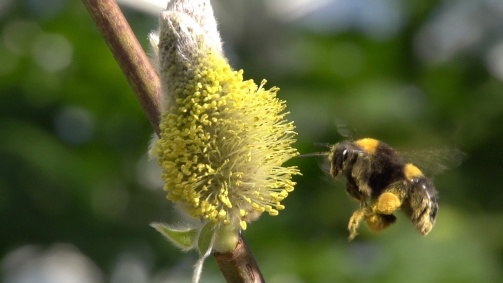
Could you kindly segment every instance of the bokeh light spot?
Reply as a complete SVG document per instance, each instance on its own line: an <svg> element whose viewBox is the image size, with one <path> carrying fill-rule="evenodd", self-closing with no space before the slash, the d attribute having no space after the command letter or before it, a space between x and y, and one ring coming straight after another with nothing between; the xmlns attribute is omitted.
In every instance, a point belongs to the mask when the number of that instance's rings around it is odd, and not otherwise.
<svg viewBox="0 0 503 283"><path fill-rule="evenodd" d="M38 38L34 43L32 50L33 57L36 63L41 67L46 70L50 72L54 72L59 71L65 68L70 64L72 57L73 52L73 48L69 41L64 37L60 35L56 34L50 34L46 33L39 36Z"/></svg>

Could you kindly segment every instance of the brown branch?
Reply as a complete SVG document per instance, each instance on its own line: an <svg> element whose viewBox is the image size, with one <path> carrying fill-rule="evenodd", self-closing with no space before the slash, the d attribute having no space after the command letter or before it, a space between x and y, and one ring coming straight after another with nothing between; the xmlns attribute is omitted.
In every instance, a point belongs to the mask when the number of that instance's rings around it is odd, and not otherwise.
<svg viewBox="0 0 503 283"><path fill-rule="evenodd" d="M127 79L144 110L155 132L159 135L160 109L160 100L161 90L159 78L151 65L149 60L115 1L111 0L82 0L88 11L98 28Z"/></svg>
<svg viewBox="0 0 503 283"><path fill-rule="evenodd" d="M213 254L217 262L219 267L227 282L240 283L258 283L265 282L256 262L243 236L241 234L238 244L232 253L227 253L223 254L217 253Z"/></svg>
<svg viewBox="0 0 503 283"><path fill-rule="evenodd" d="M151 64L137 40L122 13L114 0L82 0L88 11L101 33L126 77L145 112L154 130L159 134L160 111L160 101L161 89L159 79ZM228 282L257 283L264 282L261 272L254 258L242 235L238 244L233 252L224 254L215 253L214 256L224 277Z"/></svg>

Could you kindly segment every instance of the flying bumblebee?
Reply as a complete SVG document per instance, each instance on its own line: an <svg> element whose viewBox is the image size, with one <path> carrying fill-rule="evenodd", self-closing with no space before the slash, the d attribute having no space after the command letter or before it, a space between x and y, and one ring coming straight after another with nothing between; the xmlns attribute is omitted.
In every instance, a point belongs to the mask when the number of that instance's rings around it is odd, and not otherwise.
<svg viewBox="0 0 503 283"><path fill-rule="evenodd" d="M341 176L345 177L347 182L347 193L353 198L360 202L360 208L354 212L349 221L348 227L350 241L358 234L357 230L361 222L365 220L372 231L381 231L396 222L395 211L401 209L412 222L420 234L426 235L430 232L435 223L438 210L438 194L431 179L425 176L421 170L412 163L407 163L397 151L387 144L372 138L364 138L353 141L349 140L331 145L325 145L329 150L328 152L309 154L304 156L321 155L327 156L330 163L329 174L335 178Z"/></svg>

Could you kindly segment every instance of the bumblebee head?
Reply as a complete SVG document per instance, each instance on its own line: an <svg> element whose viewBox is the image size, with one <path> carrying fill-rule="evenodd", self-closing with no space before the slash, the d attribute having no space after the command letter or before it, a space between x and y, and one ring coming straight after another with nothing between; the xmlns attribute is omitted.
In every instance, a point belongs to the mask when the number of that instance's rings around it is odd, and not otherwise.
<svg viewBox="0 0 503 283"><path fill-rule="evenodd" d="M333 145L324 143L316 143L315 145L320 147L324 147L329 150L325 152L317 152L299 155L299 157L326 156L330 164L330 169L328 170L330 174L334 178L345 173L346 171L350 169L356 160L364 151L353 142L351 141L342 141L344 142L337 143Z"/></svg>
<svg viewBox="0 0 503 283"><path fill-rule="evenodd" d="M358 157L362 152L362 150L356 146L353 142L348 142L344 142L338 143L332 146L328 156L330 163L330 173L333 177L337 177L345 172L350 169Z"/></svg>

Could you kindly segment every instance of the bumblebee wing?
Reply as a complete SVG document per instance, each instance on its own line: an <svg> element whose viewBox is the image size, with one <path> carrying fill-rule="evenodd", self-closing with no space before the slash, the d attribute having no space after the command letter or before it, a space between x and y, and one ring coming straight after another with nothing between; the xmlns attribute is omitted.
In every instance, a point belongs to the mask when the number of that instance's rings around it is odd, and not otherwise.
<svg viewBox="0 0 503 283"><path fill-rule="evenodd" d="M320 157L316 158L316 161L319 167L326 175L332 179L334 178L330 175L330 170L331 166L330 161L327 156L323 156L325 157Z"/></svg>
<svg viewBox="0 0 503 283"><path fill-rule="evenodd" d="M324 173L325 173L328 178L326 179L333 179L333 178L330 174L330 170L331 166L330 161L328 157L330 152L311 152L313 153L302 154L296 157L299 157L297 158L311 157L315 157L318 165L322 171ZM314 145L330 148L331 144L321 143L317 143Z"/></svg>
<svg viewBox="0 0 503 283"><path fill-rule="evenodd" d="M335 119L334 122L334 124L336 128L338 133L343 137L347 139L351 140L354 138L354 134L352 130L349 129L348 125L344 120L340 119Z"/></svg>
<svg viewBox="0 0 503 283"><path fill-rule="evenodd" d="M466 154L456 148L430 148L432 149L427 149L408 151L400 151L401 156L408 162L412 163L422 170L426 175L430 176L442 173L449 169L459 166L466 157Z"/></svg>
<svg viewBox="0 0 503 283"><path fill-rule="evenodd" d="M404 201L402 205L402 209L407 216L408 216L415 226L418 231L423 235L427 235L431 230L435 223L438 210L438 194L431 180L426 178L424 178L410 183L410 186L408 196Z"/></svg>

